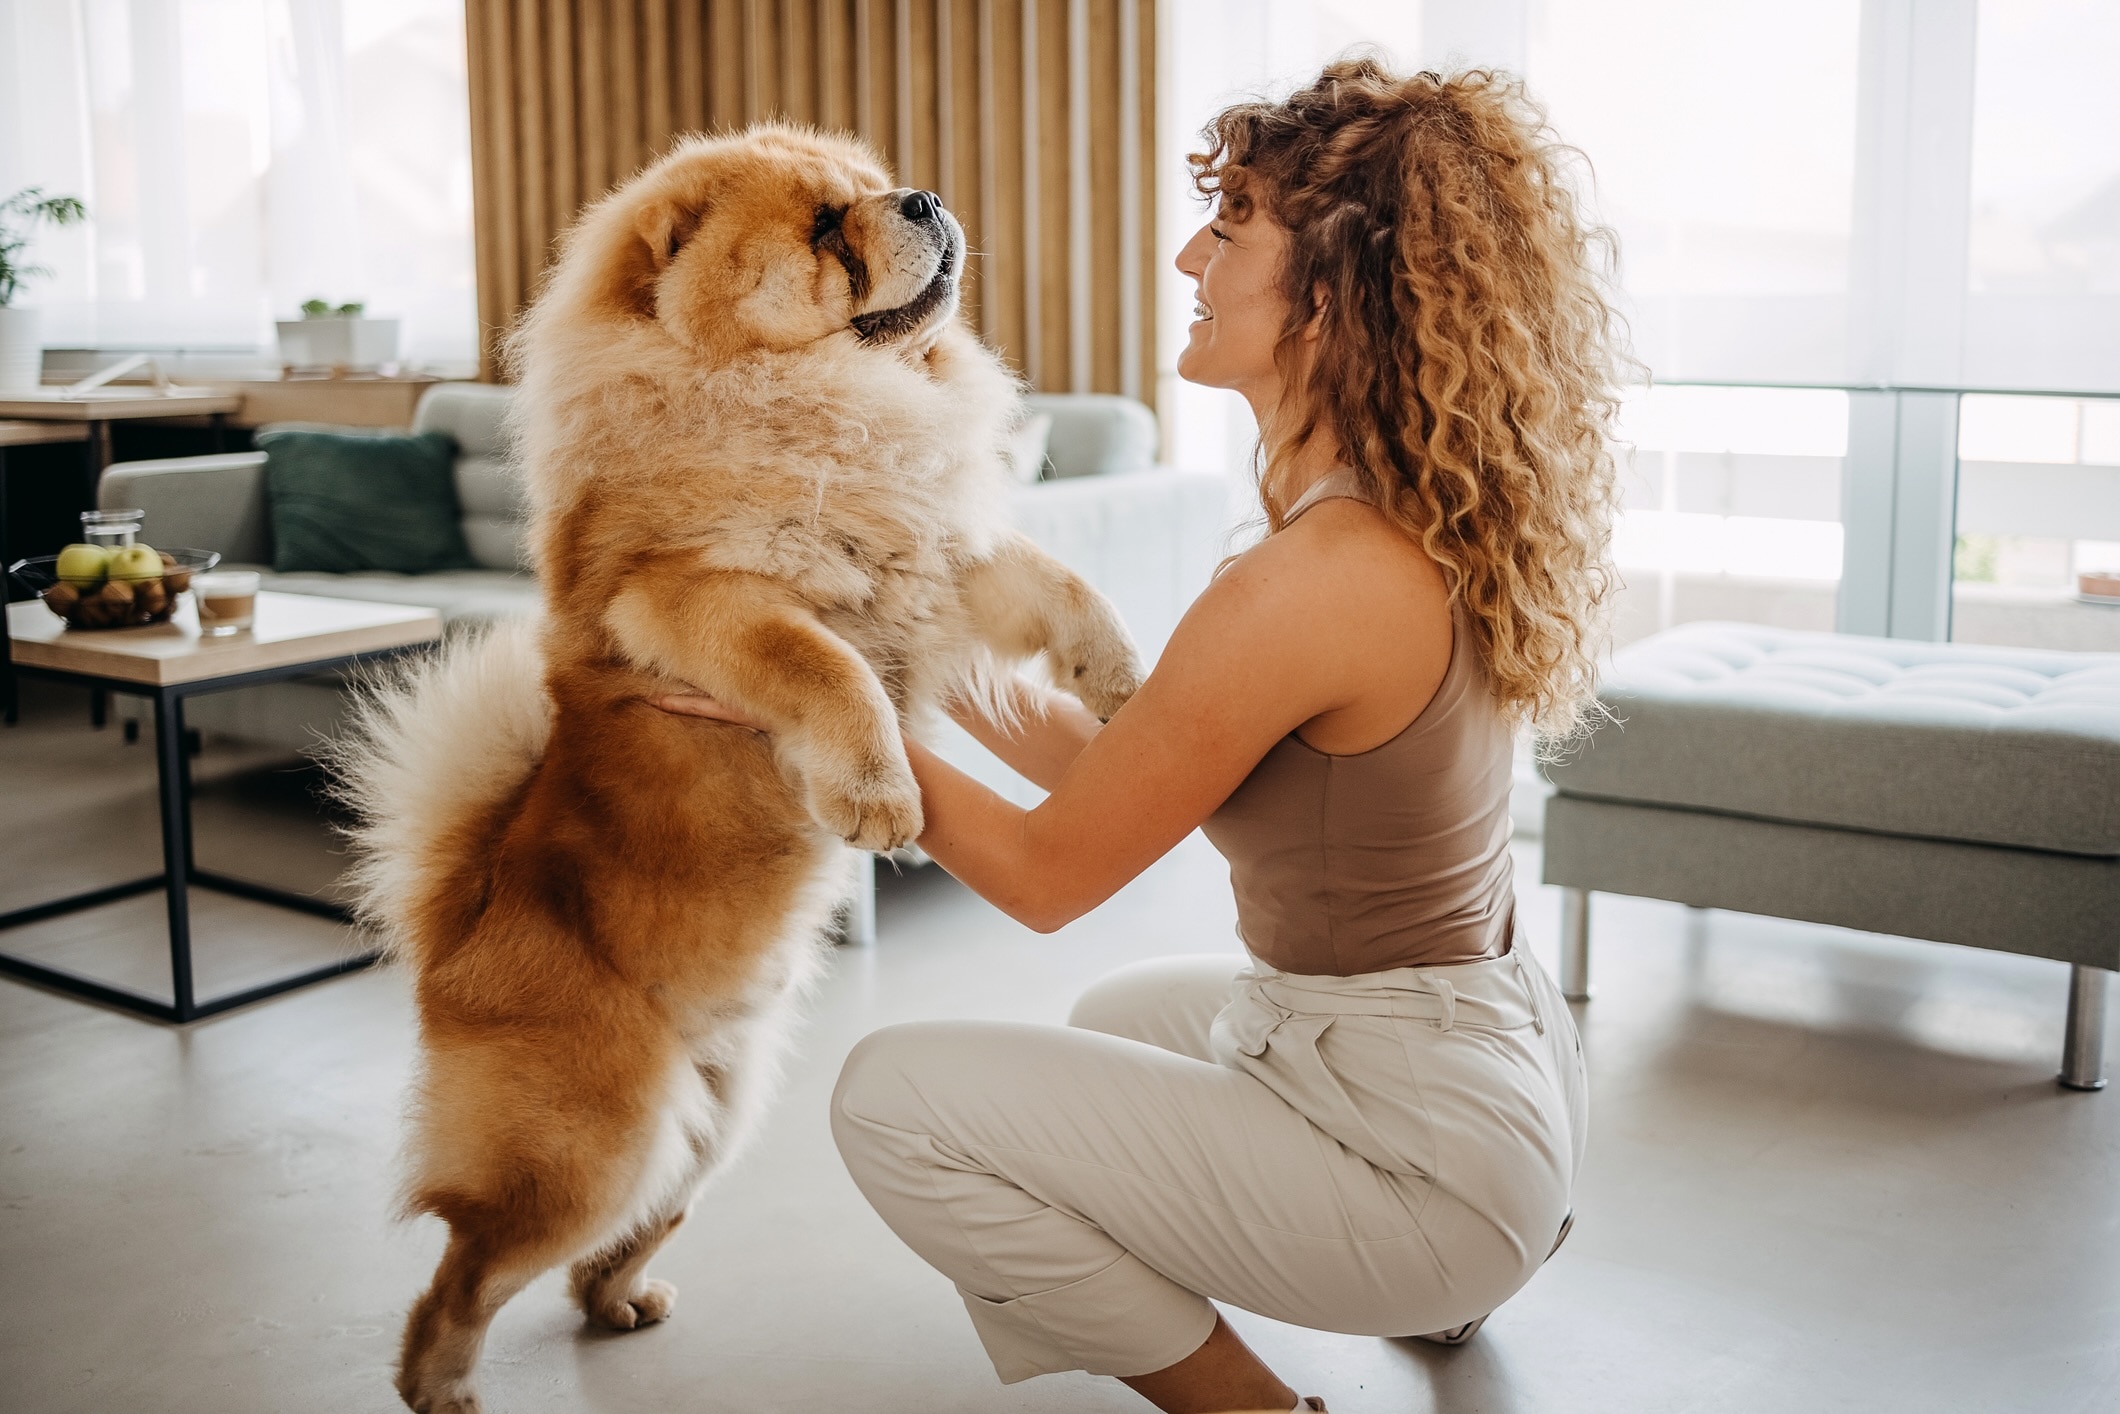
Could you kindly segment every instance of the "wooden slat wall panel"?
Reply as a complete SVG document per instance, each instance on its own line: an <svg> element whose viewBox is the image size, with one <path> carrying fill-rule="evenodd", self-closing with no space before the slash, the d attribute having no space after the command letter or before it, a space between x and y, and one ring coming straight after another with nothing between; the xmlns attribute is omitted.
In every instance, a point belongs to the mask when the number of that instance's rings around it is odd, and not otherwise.
<svg viewBox="0 0 2120 1414"><path fill-rule="evenodd" d="M745 50L746 11L755 7L756 0L711 0L710 79L710 121L715 128L733 128L742 126L751 94Z"/></svg>
<svg viewBox="0 0 2120 1414"><path fill-rule="evenodd" d="M967 236L969 279L965 291L966 307L975 326L989 339L993 337L987 290L992 278L982 255L991 247L988 231L991 213L986 191L987 176L982 161L981 95L979 73L979 6L975 0L945 0L950 48L943 70L943 92L946 97L941 128L946 140L947 159L938 192L963 224Z"/></svg>
<svg viewBox="0 0 2120 1414"><path fill-rule="evenodd" d="M1124 124L1133 132L1134 152L1131 211L1121 208L1126 222L1125 241L1134 276L1122 290L1122 318L1127 297L1133 300L1131 328L1126 335L1127 363L1122 372L1122 393L1155 405L1159 400L1156 390L1156 289L1165 272L1157 249L1155 223L1157 154L1153 115L1157 111L1158 17L1156 0L1125 0L1125 6L1133 12L1135 45L1133 55L1135 100Z"/></svg>
<svg viewBox="0 0 2120 1414"><path fill-rule="evenodd" d="M1087 146L1091 216L1087 238L1090 254L1088 288L1093 294L1086 321L1090 332L1090 381L1094 387L1116 389L1120 386L1122 322L1119 317L1097 318L1097 293L1117 311L1124 254L1120 248L1121 223L1116 209L1098 214L1098 193L1119 194L1123 143L1120 136L1120 63L1119 0L1089 0L1087 74L1089 128Z"/></svg>
<svg viewBox="0 0 2120 1414"><path fill-rule="evenodd" d="M706 72L707 61L707 19L704 5L693 4L668 7L672 12L670 65L674 69L676 106L673 128L678 131L703 130L708 124Z"/></svg>
<svg viewBox="0 0 2120 1414"><path fill-rule="evenodd" d="M934 188L964 223L973 254L966 292L967 316L1038 390L1149 394L1155 365L1153 185L1156 0L467 0L479 294L487 378L497 376L497 344L533 292L559 234L580 208L666 149L677 136L778 116L860 134L908 184Z"/></svg>
<svg viewBox="0 0 2120 1414"><path fill-rule="evenodd" d="M1031 89L1034 105L1025 120L1034 124L1038 225L1027 237L1036 247L1037 270L1025 293L1035 307L1037 345L1026 353L1031 381L1042 390L1081 391L1085 382L1073 359L1071 287L1080 273L1076 268L1073 216L1075 195L1072 131L1074 126L1070 7L1083 0L1025 0L1034 39L1037 72Z"/></svg>

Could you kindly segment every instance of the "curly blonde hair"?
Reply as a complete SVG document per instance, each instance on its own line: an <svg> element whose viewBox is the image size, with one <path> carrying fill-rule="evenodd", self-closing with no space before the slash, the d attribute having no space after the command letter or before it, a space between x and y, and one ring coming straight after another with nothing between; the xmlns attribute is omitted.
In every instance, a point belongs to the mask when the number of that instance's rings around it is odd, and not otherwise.
<svg viewBox="0 0 2120 1414"><path fill-rule="evenodd" d="M1260 494L1270 530L1283 526L1295 453L1328 430L1371 498L1443 568L1454 604L1462 605L1503 710L1552 737L1569 737L1586 721L1615 573L1608 557L1617 478L1608 442L1624 355L1619 321L1604 295L1614 250L1610 233L1585 221L1563 172L1574 151L1559 144L1517 80L1488 70L1397 77L1371 58L1333 62L1316 81L1278 102L1245 102L1220 113L1202 134L1208 150L1189 156L1195 188L1238 221L1260 208L1290 235L1280 285L1291 310L1275 355L1288 393L1261 436ZM1315 344L1300 337L1317 320Z"/></svg>

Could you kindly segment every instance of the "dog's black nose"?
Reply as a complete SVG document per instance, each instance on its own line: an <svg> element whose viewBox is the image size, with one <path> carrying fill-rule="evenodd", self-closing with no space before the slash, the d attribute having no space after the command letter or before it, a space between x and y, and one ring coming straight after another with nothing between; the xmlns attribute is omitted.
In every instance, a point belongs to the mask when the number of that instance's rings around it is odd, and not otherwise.
<svg viewBox="0 0 2120 1414"><path fill-rule="evenodd" d="M901 199L900 206L901 213L906 219L916 222L929 222L936 219L941 209L939 200L934 194L924 190L914 190Z"/></svg>

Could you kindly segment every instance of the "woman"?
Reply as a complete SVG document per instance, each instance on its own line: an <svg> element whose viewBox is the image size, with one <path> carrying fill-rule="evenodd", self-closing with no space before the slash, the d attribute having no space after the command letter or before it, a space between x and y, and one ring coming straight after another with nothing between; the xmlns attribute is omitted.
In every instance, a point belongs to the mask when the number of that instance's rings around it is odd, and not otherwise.
<svg viewBox="0 0 2120 1414"><path fill-rule="evenodd" d="M1459 1338L1535 1272L1562 1235L1585 1133L1581 1052L1566 1005L1514 934L1507 809L1515 728L1572 729L1591 687L1614 476L1602 437L1613 408L1609 315L1592 272L1593 244L1558 173L1559 152L1514 84L1487 73L1399 78L1368 60L1337 63L1286 102L1241 104L1215 119L1193 174L1218 213L1178 257L1200 304L1178 372L1247 396L1261 428L1266 539L1230 562L1190 611L1139 694L1103 728L1074 703L1023 688L1019 726L965 725L1050 797L1024 812L912 743L927 823L920 845L955 876L1033 929L1050 932L1095 907L1198 826L1229 859L1249 969L1201 956L1140 964L1103 979L1075 1004L1070 1027L951 1021L886 1027L853 1049L833 1099L833 1129L852 1175L887 1223L957 1285L1003 1381L1072 1368L1118 1376L1164 1411L1308 1408L1220 1320L1209 1299L1336 1332ZM725 716L710 702L679 698L664 705Z"/></svg>

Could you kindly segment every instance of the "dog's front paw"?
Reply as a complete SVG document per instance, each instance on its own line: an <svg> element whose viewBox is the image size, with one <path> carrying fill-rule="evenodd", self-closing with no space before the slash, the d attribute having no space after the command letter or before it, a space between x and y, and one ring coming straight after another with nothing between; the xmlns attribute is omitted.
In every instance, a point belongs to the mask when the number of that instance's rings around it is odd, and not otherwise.
<svg viewBox="0 0 2120 1414"><path fill-rule="evenodd" d="M858 849L884 853L910 845L921 834L923 820L919 790L908 766L901 761L879 761L828 777L813 776L811 810L819 823Z"/></svg>
<svg viewBox="0 0 2120 1414"><path fill-rule="evenodd" d="M1138 658L1130 644L1122 639L1093 645L1078 645L1075 652L1056 655L1059 685L1074 695L1101 720L1108 721L1141 685L1142 673Z"/></svg>

